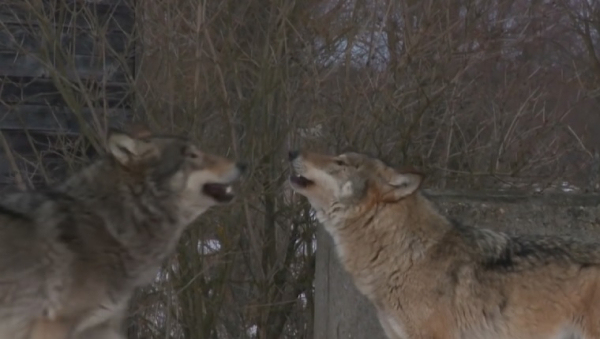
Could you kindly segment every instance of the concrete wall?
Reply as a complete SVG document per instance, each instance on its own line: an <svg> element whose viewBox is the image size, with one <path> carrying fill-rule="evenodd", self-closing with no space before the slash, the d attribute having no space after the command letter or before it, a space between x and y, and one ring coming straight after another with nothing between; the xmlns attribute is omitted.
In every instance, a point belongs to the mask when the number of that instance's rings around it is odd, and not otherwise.
<svg viewBox="0 0 600 339"><path fill-rule="evenodd" d="M426 192L442 211L465 224L490 228L511 233L567 234L574 236L600 239L600 194L572 194L558 193L532 196L506 193L480 193L474 194L450 192ZM353 338L386 339L376 318L373 306L356 290L350 277L342 268L334 251L331 238L320 225L317 233L318 243L315 288L315 339L340 339Z"/></svg>

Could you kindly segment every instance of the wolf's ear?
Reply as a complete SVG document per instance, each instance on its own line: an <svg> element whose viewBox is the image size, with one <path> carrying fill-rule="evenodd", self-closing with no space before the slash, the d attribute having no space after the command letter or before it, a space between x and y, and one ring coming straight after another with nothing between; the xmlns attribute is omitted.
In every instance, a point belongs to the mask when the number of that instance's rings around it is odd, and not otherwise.
<svg viewBox="0 0 600 339"><path fill-rule="evenodd" d="M120 163L125 166L131 165L149 151L149 144L126 133L115 130L111 130L108 135L107 146L109 153Z"/></svg>
<svg viewBox="0 0 600 339"><path fill-rule="evenodd" d="M387 180L387 187L384 188L383 199L386 202L394 202L412 194L420 187L424 178L423 174L413 170L396 172Z"/></svg>

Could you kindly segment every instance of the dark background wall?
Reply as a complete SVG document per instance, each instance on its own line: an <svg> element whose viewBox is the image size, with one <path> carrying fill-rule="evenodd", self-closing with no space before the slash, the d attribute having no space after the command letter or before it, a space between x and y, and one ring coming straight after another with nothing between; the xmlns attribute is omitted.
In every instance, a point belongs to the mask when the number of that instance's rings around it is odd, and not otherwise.
<svg viewBox="0 0 600 339"><path fill-rule="evenodd" d="M93 153L93 149L79 137L83 125L101 130L107 124L117 124L130 116L133 99L130 90L135 67L134 12L133 1L116 0L94 1L52 0L7 0L0 3L0 128L6 144L0 136L0 189L13 185L16 175L15 167L20 170L26 185L39 184L45 181L44 176L53 177L65 170L64 154L77 149L73 154ZM30 6L44 6L45 18L36 18Z"/></svg>

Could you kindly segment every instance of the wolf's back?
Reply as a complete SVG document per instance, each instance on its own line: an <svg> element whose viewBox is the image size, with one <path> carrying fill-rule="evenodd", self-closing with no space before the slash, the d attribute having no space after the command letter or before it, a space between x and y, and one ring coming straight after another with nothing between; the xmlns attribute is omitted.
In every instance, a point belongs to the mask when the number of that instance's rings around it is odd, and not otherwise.
<svg viewBox="0 0 600 339"><path fill-rule="evenodd" d="M492 230L460 225L457 221L452 221L454 229L462 244L464 251L469 253L488 270L515 271L525 270L548 265L575 265L584 267L593 266L600 266L600 243L556 235L510 235Z"/></svg>

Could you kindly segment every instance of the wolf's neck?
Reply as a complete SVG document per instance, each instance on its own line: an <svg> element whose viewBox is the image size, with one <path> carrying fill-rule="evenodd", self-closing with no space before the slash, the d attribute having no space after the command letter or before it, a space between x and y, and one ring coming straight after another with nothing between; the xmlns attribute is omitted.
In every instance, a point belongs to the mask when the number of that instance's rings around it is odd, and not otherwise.
<svg viewBox="0 0 600 339"><path fill-rule="evenodd" d="M116 186L116 182L107 176L106 172L110 171L109 166L106 162L106 160L101 160L91 164L70 176L68 179L56 185L54 188L59 191L66 193L75 198L86 201L91 198L112 192L114 195Z"/></svg>
<svg viewBox="0 0 600 339"><path fill-rule="evenodd" d="M108 163L100 161L77 173L68 180L57 186L58 190L66 193L84 205L102 219L102 223L111 235L124 246L142 256L151 256L172 249L182 231L181 222L173 217L176 213L172 210L178 206L170 206L168 202L162 201L158 193L152 193L152 187L142 183L137 187L123 185L122 181L130 181L120 179ZM139 192L135 190L144 190Z"/></svg>
<svg viewBox="0 0 600 339"><path fill-rule="evenodd" d="M423 197L417 194L394 204L376 204L364 211L342 211L335 213L320 215L324 226L334 239L336 251L345 268L353 275L357 284L364 294L368 294L369 286L378 281L385 281L389 277L380 277L381 274L386 274L390 272L382 272L382 268L392 269L399 272L406 271L419 260L424 257L426 251L444 235L449 226L445 218L438 214L434 207Z"/></svg>

